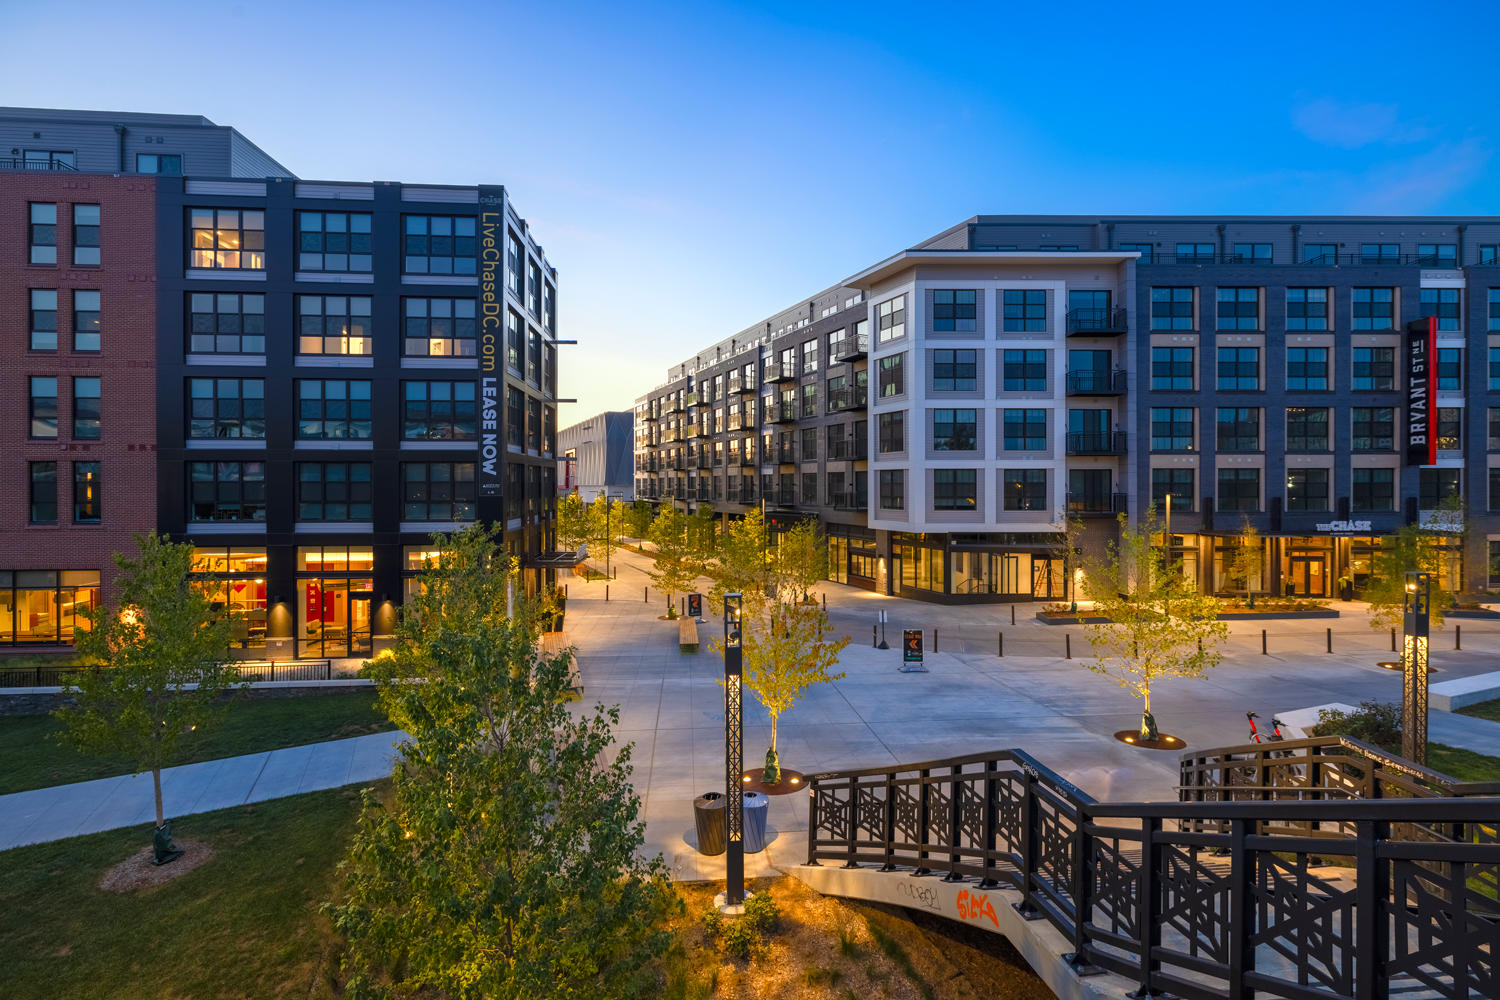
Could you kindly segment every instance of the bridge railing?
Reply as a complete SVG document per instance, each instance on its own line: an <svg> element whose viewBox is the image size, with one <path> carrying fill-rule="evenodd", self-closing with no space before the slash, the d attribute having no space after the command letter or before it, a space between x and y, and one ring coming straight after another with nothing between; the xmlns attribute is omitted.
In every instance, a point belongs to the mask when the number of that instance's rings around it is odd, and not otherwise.
<svg viewBox="0 0 1500 1000"><path fill-rule="evenodd" d="M1068 959L1079 972L1103 968L1135 979L1146 996L1168 992L1188 998L1267 996L1358 1000L1389 997L1393 989L1446 998L1500 996L1500 910L1491 881L1500 864L1493 824L1500 818L1500 798L1438 798L1098 803L1021 750L1004 751L889 768L811 775L808 861L979 881L979 887L1017 890L1016 909L1027 918L1047 920L1073 942ZM1416 835L1419 829L1464 832L1459 838Z"/></svg>

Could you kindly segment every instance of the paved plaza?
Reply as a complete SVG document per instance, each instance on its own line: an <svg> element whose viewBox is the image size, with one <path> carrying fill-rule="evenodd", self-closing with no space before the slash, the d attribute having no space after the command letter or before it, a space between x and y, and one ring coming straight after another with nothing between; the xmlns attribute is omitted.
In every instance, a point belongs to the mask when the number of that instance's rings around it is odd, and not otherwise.
<svg viewBox="0 0 1500 1000"><path fill-rule="evenodd" d="M845 679L812 689L780 723L782 765L806 772L900 764L1003 748L1022 748L1097 798L1116 801L1176 799L1177 753L1133 749L1114 740L1113 732L1139 725L1139 704L1112 680L1084 669L1089 647L1082 628L1036 622L1037 605L1019 604L1012 627L1010 606L941 606L882 596L836 584L823 584L814 593L826 596L835 628L854 637L840 659ZM695 851L691 799L724 786L722 661L707 645L722 629L718 613L706 608L699 654L680 653L677 622L658 620L666 605L656 592L643 602L650 560L632 552L616 553L608 603L603 582L570 578L567 627L579 657L587 703L620 706L619 740L634 742L635 781L644 801L648 851L660 850L679 878L722 876L723 858L703 858ZM1391 658L1389 634L1369 630L1363 605L1335 603L1346 614L1337 620L1235 622L1226 661L1202 680L1165 680L1152 694L1158 723L1194 748L1246 743L1248 709L1268 721L1272 714L1315 705L1400 699L1400 674L1376 666ZM1461 652L1452 651L1452 626L1432 639L1434 682L1494 670L1500 655L1500 623L1467 622ZM775 831L766 853L746 859L749 874L798 862L805 858L807 795L773 796L767 825ZM1433 711L1431 739L1500 756L1500 724ZM745 765L758 766L769 742L769 722L752 695L745 693ZM927 631L927 673L900 673L900 629L919 626ZM880 610L888 611L888 651L871 648L871 626ZM1005 657L996 656L998 631L1005 632ZM1063 656L1068 632L1074 659ZM1325 653L1330 626L1335 652ZM1263 626L1269 654L1260 653ZM936 627L939 652L931 653Z"/></svg>

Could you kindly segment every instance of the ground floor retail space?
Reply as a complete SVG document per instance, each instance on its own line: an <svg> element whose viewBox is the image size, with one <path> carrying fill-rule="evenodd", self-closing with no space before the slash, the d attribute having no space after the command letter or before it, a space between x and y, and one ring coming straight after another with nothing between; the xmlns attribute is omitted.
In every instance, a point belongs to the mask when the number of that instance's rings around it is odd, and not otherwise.
<svg viewBox="0 0 1500 1000"><path fill-rule="evenodd" d="M1205 534L1173 534L1172 556L1186 575L1198 581L1201 592L1230 597L1252 594L1321 599L1358 596L1367 584L1383 536L1346 534L1274 535ZM1439 583L1445 590L1458 591L1464 587L1463 542L1460 535L1439 537Z"/></svg>

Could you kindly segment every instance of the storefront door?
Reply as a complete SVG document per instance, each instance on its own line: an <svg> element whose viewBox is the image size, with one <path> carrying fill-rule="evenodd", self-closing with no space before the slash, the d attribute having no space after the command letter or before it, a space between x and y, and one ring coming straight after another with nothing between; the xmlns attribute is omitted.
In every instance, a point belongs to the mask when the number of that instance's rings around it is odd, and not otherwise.
<svg viewBox="0 0 1500 1000"><path fill-rule="evenodd" d="M353 657L367 657L373 654L372 639L372 592L351 592L349 600L349 655Z"/></svg>
<svg viewBox="0 0 1500 1000"><path fill-rule="evenodd" d="M1287 582L1291 588L1291 596L1304 597L1328 597L1328 564L1326 556L1319 554L1291 554L1288 560L1288 577Z"/></svg>

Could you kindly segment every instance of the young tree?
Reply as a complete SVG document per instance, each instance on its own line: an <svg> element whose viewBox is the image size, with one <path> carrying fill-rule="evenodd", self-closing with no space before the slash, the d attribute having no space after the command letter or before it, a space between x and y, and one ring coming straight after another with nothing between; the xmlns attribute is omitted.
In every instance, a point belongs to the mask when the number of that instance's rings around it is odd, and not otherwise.
<svg viewBox="0 0 1500 1000"><path fill-rule="evenodd" d="M588 510L583 502L579 493L575 490L564 495L557 505L556 536L559 547L565 550L576 550L589 539L588 520Z"/></svg>
<svg viewBox="0 0 1500 1000"><path fill-rule="evenodd" d="M827 577L827 541L818 533L816 522L804 521L781 535L779 543L771 554L769 569L771 580L770 588L776 600L787 603L804 600L810 589Z"/></svg>
<svg viewBox="0 0 1500 1000"><path fill-rule="evenodd" d="M1450 517L1443 526L1460 528L1455 532L1434 531L1419 524L1407 525L1384 537L1375 553L1363 596L1370 604L1370 626L1379 630L1402 627L1406 572L1419 571L1430 573L1431 587L1430 611L1432 628L1443 628L1446 613L1456 602L1456 595L1443 586L1443 564L1450 551L1444 543L1462 542L1464 527L1461 507L1456 517Z"/></svg>
<svg viewBox="0 0 1500 1000"><path fill-rule="evenodd" d="M617 539L623 528L619 502L601 493L588 505L587 518L587 537L590 559L603 560L602 565L607 568L614 552L618 547Z"/></svg>
<svg viewBox="0 0 1500 1000"><path fill-rule="evenodd" d="M1260 534L1245 516L1240 535L1235 539L1226 570L1227 581L1242 590L1246 597L1247 607L1254 608L1254 595L1251 585L1259 579L1264 567L1264 553Z"/></svg>
<svg viewBox="0 0 1500 1000"><path fill-rule="evenodd" d="M706 572L715 580L710 596L715 608L721 608L723 595L730 593L741 593L748 601L758 594L762 595L767 591L769 558L766 524L762 513L755 507L732 523L720 540L717 557Z"/></svg>
<svg viewBox="0 0 1500 1000"><path fill-rule="evenodd" d="M656 547L654 570L648 572L654 586L666 595L669 619L677 617L674 595L690 591L699 575L699 565L689 538L689 518L673 506L666 506L660 510L648 533L649 539Z"/></svg>
<svg viewBox="0 0 1500 1000"><path fill-rule="evenodd" d="M712 563L717 554L718 544L718 533L714 510L710 503L700 503L687 520L687 530L691 555L696 568L696 575L701 575Z"/></svg>
<svg viewBox="0 0 1500 1000"><path fill-rule="evenodd" d="M624 509L623 516L626 527L624 534L628 537L639 539L646 539L653 516L653 512L650 505L640 500L635 500Z"/></svg>
<svg viewBox="0 0 1500 1000"><path fill-rule="evenodd" d="M1088 596L1094 603L1094 614L1108 618L1108 622L1085 626L1096 659L1085 667L1114 679L1142 699L1141 740L1156 739L1158 730L1151 709L1152 684L1169 677L1199 677L1222 660L1221 644L1228 636L1227 624L1217 620L1218 601L1199 593L1195 582L1187 579L1155 542L1164 530L1153 505L1135 526L1130 526L1125 515L1120 516L1120 538L1109 545L1106 558L1087 567L1085 585Z"/></svg>
<svg viewBox="0 0 1500 1000"><path fill-rule="evenodd" d="M1066 574L1065 586L1066 592L1070 597L1070 613L1076 613L1078 609L1077 604L1083 558L1082 544L1086 529L1083 520L1070 512L1065 513L1061 521L1061 531L1057 534L1055 542L1054 558L1060 559Z"/></svg>
<svg viewBox="0 0 1500 1000"><path fill-rule="evenodd" d="M816 604L784 603L763 599L745 602L741 621L743 650L743 684L756 695L767 711L772 725L771 744L766 754L763 778L766 784L777 784L780 776L778 740L780 715L792 709L809 686L841 679L845 674L829 672L837 665L839 653L851 642L850 636L831 638L828 614ZM723 655L722 639L711 645Z"/></svg>
<svg viewBox="0 0 1500 1000"><path fill-rule="evenodd" d="M172 849L162 796L161 772L185 741L199 735L213 721L219 700L237 677L233 666L220 662L230 642L231 624L225 615L216 615L204 591L192 583L193 545L171 542L164 536L138 535L138 558L117 554L119 600L116 607L81 609L89 627L77 631L75 641L79 655L97 661L101 668L80 674L70 692L76 702L55 713L64 725L63 738L82 752L117 754L131 760L135 773L151 771L155 804L157 860Z"/></svg>
<svg viewBox="0 0 1500 1000"><path fill-rule="evenodd" d="M630 745L609 756L617 713L598 707L576 719L563 701L569 684L567 655L545 656L538 651L535 607L514 584L515 571L485 527L476 526L437 540L438 564L423 574L424 589L405 606L393 654L371 664L383 707L406 731L388 797L368 792L347 860L345 899L327 908L348 944L344 959L349 997L433 995L458 998L605 997L640 995L648 963L669 944L657 918L673 897L660 856L646 862L638 856L645 835L631 783ZM504 613L513 592L514 615Z"/></svg>

